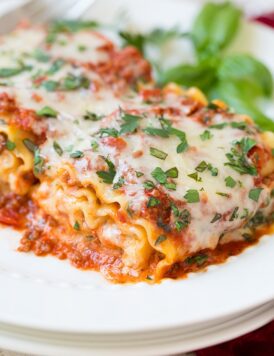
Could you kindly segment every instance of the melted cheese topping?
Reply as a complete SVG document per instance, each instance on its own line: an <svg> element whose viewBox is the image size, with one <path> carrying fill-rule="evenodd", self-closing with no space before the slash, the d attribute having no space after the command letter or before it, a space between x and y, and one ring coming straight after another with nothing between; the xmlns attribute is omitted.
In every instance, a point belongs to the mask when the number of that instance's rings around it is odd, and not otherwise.
<svg viewBox="0 0 274 356"><path fill-rule="evenodd" d="M272 167L268 168L267 177L262 174L262 166L267 160L273 165L269 145L265 143L250 119L230 113L216 106L207 107L201 94L194 90L184 94L180 89L162 90L144 87L140 92L136 92L136 84L148 74L147 63L131 49L119 50L108 39L96 32L86 30L73 33L57 33L52 43L48 43L48 32L42 28L18 29L0 42L0 94L8 95L4 100L14 100L13 109L0 102L4 119L8 124L1 124L0 133L17 145L8 154L9 162L16 162L7 169L5 164L5 184L9 183L12 190L16 192L22 184L14 184L17 167L24 162L24 180L28 175L29 183L25 184L23 194L30 192L34 179L30 166L34 165L34 171L39 182L30 194L42 211L55 218L67 231L61 240L84 246L81 239L94 234L104 248L109 249L119 259L122 253L121 272L135 276L147 266L154 252L160 261L155 273L160 275L165 268L203 249L216 247L218 243L242 240L253 231L248 224L257 212L262 211L267 215L274 209L271 200L272 183L271 179ZM34 143L34 161L24 151L23 139L36 140L37 136L41 139ZM14 125L19 128L17 137L11 136ZM3 162L3 156L0 151L0 168L4 173ZM44 109L50 110L49 114L40 114ZM120 60L113 66L115 55ZM39 171L35 170L38 161ZM28 125L22 125L25 119Z"/></svg>

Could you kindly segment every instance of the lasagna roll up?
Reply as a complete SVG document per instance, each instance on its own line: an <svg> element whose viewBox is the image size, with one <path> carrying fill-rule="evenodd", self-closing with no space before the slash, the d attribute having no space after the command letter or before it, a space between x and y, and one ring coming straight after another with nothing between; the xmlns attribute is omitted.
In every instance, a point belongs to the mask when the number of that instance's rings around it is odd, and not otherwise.
<svg viewBox="0 0 274 356"><path fill-rule="evenodd" d="M218 246L254 238L258 225L270 223L273 206L273 159L270 152L273 144L272 134L261 134L247 116L231 114L222 103L208 103L196 92L191 96L170 87L169 90L148 92L142 91L140 96L152 96L150 104L143 105L130 103L97 121L96 125L80 119L72 124L72 130L63 132L61 118L53 121L55 136L48 137L39 149L46 162L43 172L39 177L41 183L33 193L33 198L42 211L55 218L64 229L63 243L68 242L79 254L81 263L75 262L73 253L68 256L80 267L100 269L108 278L118 281L138 280L148 278L158 280L174 272L174 267L189 261L199 261L199 254L206 249L214 251ZM97 258L106 254L109 258ZM81 135L75 137L75 130ZM264 217L259 222L258 216ZM49 128L52 122L48 119Z"/></svg>

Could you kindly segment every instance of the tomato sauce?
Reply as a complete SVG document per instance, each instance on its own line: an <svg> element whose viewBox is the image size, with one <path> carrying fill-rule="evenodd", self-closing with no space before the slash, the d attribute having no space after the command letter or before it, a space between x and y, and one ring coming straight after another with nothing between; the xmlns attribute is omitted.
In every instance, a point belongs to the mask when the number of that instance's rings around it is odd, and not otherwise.
<svg viewBox="0 0 274 356"><path fill-rule="evenodd" d="M0 200L0 224L12 227L23 232L18 250L21 252L32 252L38 256L52 255L62 260L67 259L71 262L74 267L85 270L92 270L99 271L109 280L116 283L125 283L143 281L147 281L152 283L161 281L154 279L156 267L163 257L159 252L155 251L151 256L147 268L141 271L137 277L129 274L122 273L123 266L122 257L123 252L120 248L104 246L97 237L95 233L89 236L80 236L80 234L74 231L68 232L62 227L50 216L39 216L39 226L36 222L39 210L30 199L11 193L1 195ZM205 270L210 265L223 263L231 256L239 255L244 249L257 243L262 235L273 232L273 226L266 226L258 228L253 237L245 241L237 241L224 244L220 244L213 250L209 249L205 249L185 259L184 261L176 263L167 269L161 277L174 279L181 278L186 278L189 273ZM69 234L75 236L70 242L60 240L59 236L63 236Z"/></svg>

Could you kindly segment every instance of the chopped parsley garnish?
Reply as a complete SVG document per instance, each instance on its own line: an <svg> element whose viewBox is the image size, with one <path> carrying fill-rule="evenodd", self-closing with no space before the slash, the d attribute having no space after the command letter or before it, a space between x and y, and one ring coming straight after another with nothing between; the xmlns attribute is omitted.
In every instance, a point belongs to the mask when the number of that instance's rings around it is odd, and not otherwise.
<svg viewBox="0 0 274 356"><path fill-rule="evenodd" d="M86 29L92 29L98 26L98 23L94 21L80 20L60 20L53 22L49 28L48 34L46 38L46 42L49 43L54 43L57 39L57 35L60 33L73 33Z"/></svg>
<svg viewBox="0 0 274 356"><path fill-rule="evenodd" d="M253 164L249 163L247 156L248 152L256 145L256 141L248 137L245 137L239 141L235 142L232 147L230 153L227 153L226 156L230 162L226 162L225 165L229 166L236 171L241 174L257 175L257 170L255 166Z"/></svg>
<svg viewBox="0 0 274 356"><path fill-rule="evenodd" d="M159 183L162 184L166 183L167 179L166 173L159 167L156 167L152 172L151 174L154 179Z"/></svg>
<svg viewBox="0 0 274 356"><path fill-rule="evenodd" d="M29 70L32 68L29 66L19 66L21 67L13 68L0 68L0 78L8 78L19 74L23 72L24 71Z"/></svg>
<svg viewBox="0 0 274 356"><path fill-rule="evenodd" d="M63 150L57 141L54 141L53 143L53 147L56 152L59 156L62 156L63 154Z"/></svg>
<svg viewBox="0 0 274 356"><path fill-rule="evenodd" d="M56 118L58 114L58 112L52 108L48 106L44 106L43 108L37 111L36 112L37 115L40 116Z"/></svg>
<svg viewBox="0 0 274 356"><path fill-rule="evenodd" d="M44 158L40 155L40 151L38 148L34 153L34 173L37 174L42 173L44 169L44 162L45 164Z"/></svg>
<svg viewBox="0 0 274 356"><path fill-rule="evenodd" d="M180 141L181 141L177 147L176 151L177 153L181 153L185 151L188 147L188 145L185 132L182 131L173 127L170 121L166 119L162 118L159 119L162 128L158 128L148 127L144 129L144 132L150 135L154 136L158 136L166 138L169 137L173 135L178 137Z"/></svg>
<svg viewBox="0 0 274 356"><path fill-rule="evenodd" d="M155 157L162 160L165 160L168 155L168 154L156 148L152 147L150 147L150 154Z"/></svg>
<svg viewBox="0 0 274 356"><path fill-rule="evenodd" d="M71 91L71 90L75 90L81 88L88 89L90 85L90 80L86 77L82 75L78 76L72 74L68 74L63 80L63 81L61 84L61 89Z"/></svg>
<svg viewBox="0 0 274 356"><path fill-rule="evenodd" d="M42 87L43 87L48 91L54 91L58 90L69 91L76 90L81 88L88 89L90 85L90 80L86 77L82 75L77 76L69 73L66 77L61 80L62 81L47 80L42 83Z"/></svg>
<svg viewBox="0 0 274 356"><path fill-rule="evenodd" d="M200 254L195 256L189 257L184 261L188 264L197 264L199 266L205 263L208 259L208 255L204 254Z"/></svg>
<svg viewBox="0 0 274 356"><path fill-rule="evenodd" d="M166 182L164 185L166 189L171 190L176 190L176 184L173 182Z"/></svg>
<svg viewBox="0 0 274 356"><path fill-rule="evenodd" d="M80 229L80 225L78 221L75 221L74 226L73 225L74 230L79 231Z"/></svg>
<svg viewBox="0 0 274 356"><path fill-rule="evenodd" d="M248 197L252 200L256 202L258 202L260 195L263 190L263 188L253 188L255 189L251 189L249 192L249 193Z"/></svg>
<svg viewBox="0 0 274 356"><path fill-rule="evenodd" d="M210 125L209 128L216 129L222 129L227 126L228 126L228 123L225 122L223 123Z"/></svg>
<svg viewBox="0 0 274 356"><path fill-rule="evenodd" d="M29 139L23 139L23 143L27 149L33 153L35 153L36 150L38 150L38 146L32 141Z"/></svg>
<svg viewBox="0 0 274 356"><path fill-rule="evenodd" d="M240 217L240 219L244 219L248 217L249 213L249 210L246 208L244 208L244 212L243 213Z"/></svg>
<svg viewBox="0 0 274 356"><path fill-rule="evenodd" d="M146 190L153 190L155 187L154 183L152 181L148 180L144 182L143 185Z"/></svg>
<svg viewBox="0 0 274 356"><path fill-rule="evenodd" d="M159 136L165 138L169 137L169 134L165 129L161 128L148 127L144 129L144 132L152 136Z"/></svg>
<svg viewBox="0 0 274 356"><path fill-rule="evenodd" d="M166 172L161 169L163 168L157 167L152 171L151 176L159 183L165 186L166 189L172 190L176 190L176 185L174 182L170 182L169 183L168 178L177 178L178 176L178 171L176 167L174 167L166 171Z"/></svg>
<svg viewBox="0 0 274 356"><path fill-rule="evenodd" d="M71 158L78 159L83 157L84 155L85 154L81 151L77 150L77 151L72 152L70 155Z"/></svg>
<svg viewBox="0 0 274 356"><path fill-rule="evenodd" d="M61 59L58 59L54 61L49 69L46 73L49 75L55 74L58 71L64 66L65 62L65 61Z"/></svg>
<svg viewBox="0 0 274 356"><path fill-rule="evenodd" d="M100 137L113 137L117 138L119 134L118 130L114 128L101 128L99 131Z"/></svg>
<svg viewBox="0 0 274 356"><path fill-rule="evenodd" d="M213 136L213 135L209 130L205 130L200 136L201 140L204 141L211 139Z"/></svg>
<svg viewBox="0 0 274 356"><path fill-rule="evenodd" d="M206 169L210 171L212 176L217 176L218 174L218 169L214 167L209 163L204 162L206 161L201 161L197 167L195 169L196 171L201 173L205 171Z"/></svg>
<svg viewBox="0 0 274 356"><path fill-rule="evenodd" d="M135 171L136 175L138 178L144 175L145 174L139 171Z"/></svg>
<svg viewBox="0 0 274 356"><path fill-rule="evenodd" d="M231 124L230 124L232 128L236 128L242 130L243 130L247 128L247 123L243 121L241 122L231 122Z"/></svg>
<svg viewBox="0 0 274 356"><path fill-rule="evenodd" d="M198 173L196 172L193 173L188 175L188 177L192 178L193 179L198 182L201 182L202 180L202 178L198 176Z"/></svg>
<svg viewBox="0 0 274 356"><path fill-rule="evenodd" d="M234 221L237 217L238 219L238 213L239 207L236 207L233 211L229 220L230 221Z"/></svg>
<svg viewBox="0 0 274 356"><path fill-rule="evenodd" d="M155 242L155 246L159 245L167 239L168 238L164 235L160 235L160 237L159 235Z"/></svg>
<svg viewBox="0 0 274 356"><path fill-rule="evenodd" d="M149 199L147 203L147 207L154 207L160 205L161 201L160 203L160 200L154 197L149 197Z"/></svg>
<svg viewBox="0 0 274 356"><path fill-rule="evenodd" d="M184 197L187 201L189 203L196 203L200 201L199 194L199 192L198 191L194 189L189 189L191 190L187 190L186 195L185 193Z"/></svg>
<svg viewBox="0 0 274 356"><path fill-rule="evenodd" d="M94 139L91 143L91 147L93 152L97 152L99 147L99 145Z"/></svg>
<svg viewBox="0 0 274 356"><path fill-rule="evenodd" d="M208 168L208 164L204 161L201 161L197 167L194 169L198 172L203 172Z"/></svg>
<svg viewBox="0 0 274 356"><path fill-rule="evenodd" d="M115 176L116 174L115 166L114 165L108 158L104 158L105 161L108 167L108 171L97 171L96 174L102 179L104 183L108 184L112 184Z"/></svg>
<svg viewBox="0 0 274 356"><path fill-rule="evenodd" d="M175 167L169 169L165 172L167 177L174 178L178 178L179 173L177 168Z"/></svg>
<svg viewBox="0 0 274 356"><path fill-rule="evenodd" d="M212 176L217 176L218 174L218 169L217 168L212 166L211 164L208 164L208 169L211 173Z"/></svg>
<svg viewBox="0 0 274 356"><path fill-rule="evenodd" d="M173 213L176 218L177 218L175 222L175 227L178 232L182 231L184 229L190 224L191 220L191 216L190 212L186 209L184 209L181 211L174 205L176 204L172 204L171 207Z"/></svg>
<svg viewBox="0 0 274 356"><path fill-rule="evenodd" d="M79 52L83 52L87 50L87 47L84 45L78 45L77 47Z"/></svg>
<svg viewBox="0 0 274 356"><path fill-rule="evenodd" d="M218 213L216 213L213 218L210 222L210 223L214 223L222 218L222 214Z"/></svg>
<svg viewBox="0 0 274 356"><path fill-rule="evenodd" d="M42 87L46 89L46 90L50 92L55 91L57 90L59 83L56 81L51 80L47 80L42 83Z"/></svg>
<svg viewBox="0 0 274 356"><path fill-rule="evenodd" d="M100 121L103 117L102 115L99 115L93 112L87 111L86 112L83 116L84 120L96 121Z"/></svg>
<svg viewBox="0 0 274 356"><path fill-rule="evenodd" d="M121 119L125 122L121 125L120 134L130 133L134 133L137 129L138 128L140 119L142 119L142 116L139 116L127 113L122 111L121 114Z"/></svg>
<svg viewBox="0 0 274 356"><path fill-rule="evenodd" d="M232 188L234 188L236 185L237 184L235 180L230 176L229 176L225 178L226 186Z"/></svg>
<svg viewBox="0 0 274 356"><path fill-rule="evenodd" d="M216 192L216 194L224 197L228 198L231 196L229 194L221 192Z"/></svg>
<svg viewBox="0 0 274 356"><path fill-rule="evenodd" d="M45 63L49 61L50 60L50 56L45 52L41 49L40 48L36 48L32 54L32 57L36 59L39 62Z"/></svg>
<svg viewBox="0 0 274 356"><path fill-rule="evenodd" d="M12 151L15 149L16 145L15 143L9 140L7 140L5 145L7 149L7 150Z"/></svg>
<svg viewBox="0 0 274 356"><path fill-rule="evenodd" d="M113 184L113 189L116 190L122 187L123 186L125 181L123 177L120 177L117 182Z"/></svg>

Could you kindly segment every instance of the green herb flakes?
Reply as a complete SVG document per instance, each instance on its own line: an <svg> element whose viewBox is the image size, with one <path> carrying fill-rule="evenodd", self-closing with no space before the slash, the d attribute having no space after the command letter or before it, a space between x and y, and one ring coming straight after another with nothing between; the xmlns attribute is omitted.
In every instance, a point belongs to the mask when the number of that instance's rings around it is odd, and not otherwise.
<svg viewBox="0 0 274 356"><path fill-rule="evenodd" d="M187 201L189 203L196 203L200 201L199 194L199 192L198 191L194 189L189 189L191 190L187 190L186 195L185 193L184 197Z"/></svg>
<svg viewBox="0 0 274 356"><path fill-rule="evenodd" d="M62 156L63 154L63 150L57 141L54 141L53 143L53 147L56 152L59 156Z"/></svg>
<svg viewBox="0 0 274 356"><path fill-rule="evenodd" d="M121 118L124 122L121 126L120 130L120 134L133 133L136 131L139 125L140 119L142 119L142 116L139 116L127 113L122 111L121 114Z"/></svg>
<svg viewBox="0 0 274 356"><path fill-rule="evenodd" d="M198 176L198 173L196 172L193 173L188 175L188 177L192 178L193 179L198 182L202 182L202 178Z"/></svg>
<svg viewBox="0 0 274 356"><path fill-rule="evenodd" d="M222 214L216 213L213 218L210 222L210 223L214 223L222 218Z"/></svg>
<svg viewBox="0 0 274 356"><path fill-rule="evenodd" d="M79 231L80 231L80 225L78 221L75 221L74 226L73 225L74 230Z"/></svg>
<svg viewBox="0 0 274 356"><path fill-rule="evenodd" d="M152 147L150 147L150 154L155 157L162 160L165 160L168 155L168 154L156 148Z"/></svg>
<svg viewBox="0 0 274 356"><path fill-rule="evenodd" d="M124 185L125 181L123 177L120 177L117 182L113 184L113 189L116 190L120 188Z"/></svg>
<svg viewBox="0 0 274 356"><path fill-rule="evenodd" d="M205 130L200 136L201 140L203 141L210 140L213 136L213 135L209 130Z"/></svg>
<svg viewBox="0 0 274 356"><path fill-rule="evenodd" d="M258 202L260 195L263 190L263 188L253 188L255 189L251 189L249 192L249 193L248 197L252 200L256 202Z"/></svg>
<svg viewBox="0 0 274 356"><path fill-rule="evenodd" d="M236 207L233 211L229 220L230 221L234 221L237 217L238 219L238 213L239 207Z"/></svg>
<svg viewBox="0 0 274 356"><path fill-rule="evenodd" d="M160 235L160 237L159 235L155 242L155 246L158 246L159 245L167 239L168 238L164 235Z"/></svg>
<svg viewBox="0 0 274 356"><path fill-rule="evenodd" d="M9 140L7 140L5 145L7 149L7 150L12 151L16 148L16 144L13 142Z"/></svg>
<svg viewBox="0 0 274 356"><path fill-rule="evenodd" d="M38 116L42 116L52 118L56 118L58 114L58 112L52 108L48 106L44 106L43 108L35 112Z"/></svg>
<svg viewBox="0 0 274 356"><path fill-rule="evenodd" d="M149 199L147 203L147 207L154 207L160 205L161 201L160 203L160 200L154 197L149 197Z"/></svg>
<svg viewBox="0 0 274 356"><path fill-rule="evenodd" d="M81 151L77 150L77 151L72 152L70 155L71 158L78 159L83 157L84 155L85 154Z"/></svg>
<svg viewBox="0 0 274 356"><path fill-rule="evenodd" d="M149 190L149 191L154 189L155 187L154 183L152 181L148 180L146 180L143 184L143 185L145 189L145 190Z"/></svg>
<svg viewBox="0 0 274 356"><path fill-rule="evenodd" d="M234 188L236 185L237 184L235 180L230 176L229 176L225 178L225 182L227 187Z"/></svg>
<svg viewBox="0 0 274 356"><path fill-rule="evenodd" d="M108 167L108 171L97 171L96 174L102 179L104 183L108 184L112 184L115 176L116 174L116 170L114 164L107 158L103 157Z"/></svg>

